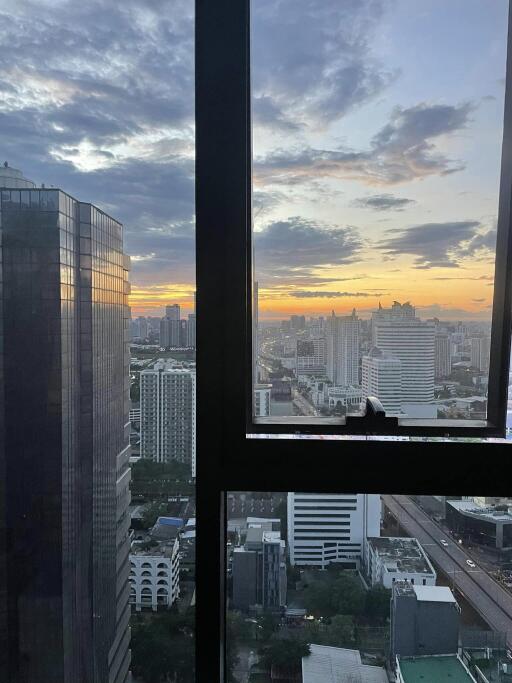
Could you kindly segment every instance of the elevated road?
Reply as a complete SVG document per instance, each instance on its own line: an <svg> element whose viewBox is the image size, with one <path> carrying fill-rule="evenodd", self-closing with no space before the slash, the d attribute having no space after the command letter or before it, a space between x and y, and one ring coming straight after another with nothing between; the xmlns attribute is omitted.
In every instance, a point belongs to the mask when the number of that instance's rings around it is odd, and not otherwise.
<svg viewBox="0 0 512 683"><path fill-rule="evenodd" d="M454 586L492 629L506 633L508 647L512 647L512 595L502 588L497 582L478 566L477 562L418 506L408 496L396 495L382 495L383 501L386 507L407 533L418 540L428 555L444 574L450 577ZM472 569L467 563L469 559L477 565Z"/></svg>

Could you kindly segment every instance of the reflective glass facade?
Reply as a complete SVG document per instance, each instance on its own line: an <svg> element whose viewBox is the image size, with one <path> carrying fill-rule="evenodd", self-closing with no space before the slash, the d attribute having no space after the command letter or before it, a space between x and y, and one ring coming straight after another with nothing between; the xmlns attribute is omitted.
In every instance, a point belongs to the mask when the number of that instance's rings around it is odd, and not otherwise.
<svg viewBox="0 0 512 683"><path fill-rule="evenodd" d="M129 457L128 421L127 266L123 252L122 225L89 204L81 203L59 190L1 190L1 265L2 271L0 432L5 439L0 445L1 506L0 511L0 603L7 606L0 611L0 680L36 683L79 681L101 683L126 681L129 663L128 551Z"/></svg>

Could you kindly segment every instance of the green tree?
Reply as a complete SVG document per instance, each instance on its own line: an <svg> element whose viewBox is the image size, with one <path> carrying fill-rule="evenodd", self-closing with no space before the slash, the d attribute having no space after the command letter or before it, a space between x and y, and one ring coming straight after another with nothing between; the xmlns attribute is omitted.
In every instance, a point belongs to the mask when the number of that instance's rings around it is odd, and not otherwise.
<svg viewBox="0 0 512 683"><path fill-rule="evenodd" d="M333 605L334 613L341 614L359 615L363 613L365 605L365 591L358 577L351 572L342 571L334 583L330 592L330 598Z"/></svg>
<svg viewBox="0 0 512 683"><path fill-rule="evenodd" d="M305 640L297 638L274 638L260 649L260 654L262 659L262 663L269 668L273 666L284 667L294 670L300 668L302 658L310 655L310 646Z"/></svg>
<svg viewBox="0 0 512 683"><path fill-rule="evenodd" d="M326 630L322 638L322 643L328 645L336 647L349 648L353 647L355 643L355 629L353 616L348 615L336 615L331 618Z"/></svg>
<svg viewBox="0 0 512 683"><path fill-rule="evenodd" d="M378 585L371 588L366 594L365 615L383 620L389 618L390 612L390 603L391 591L379 585Z"/></svg>
<svg viewBox="0 0 512 683"><path fill-rule="evenodd" d="M159 501L155 501L146 505L144 508L142 516L142 524L143 528L150 528L155 524L158 517L165 514L166 510L166 504Z"/></svg>
<svg viewBox="0 0 512 683"><path fill-rule="evenodd" d="M308 612L316 616L321 616L325 617L332 616L337 612L336 605L334 601L331 587L327 581L317 579L312 581L303 592L303 596L304 604Z"/></svg>

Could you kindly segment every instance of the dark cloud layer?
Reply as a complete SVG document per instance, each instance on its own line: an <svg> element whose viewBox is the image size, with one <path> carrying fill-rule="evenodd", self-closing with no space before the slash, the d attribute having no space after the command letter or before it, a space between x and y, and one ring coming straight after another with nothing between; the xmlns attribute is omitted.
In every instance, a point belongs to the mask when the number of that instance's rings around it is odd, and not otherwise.
<svg viewBox="0 0 512 683"><path fill-rule="evenodd" d="M432 175L447 175L463 169L463 164L449 159L437 150L435 143L440 136L453 133L464 128L467 124L472 107L467 103L456 106L446 105L430 105L423 103L407 109L397 108L393 111L389 121L373 138L368 151L357 151L341 148L337 150L323 150L307 148L291 152L279 150L256 162L255 167L256 177L260 184L299 184L314 178L329 178L358 180L370 185L393 185Z"/></svg>
<svg viewBox="0 0 512 683"><path fill-rule="evenodd" d="M310 298L327 298L331 299L340 298L349 298L353 297L358 298L364 298L384 295L384 292L370 292L326 291L314 291L300 290L298 291L293 291L288 294L292 297L305 299Z"/></svg>
<svg viewBox="0 0 512 683"><path fill-rule="evenodd" d="M362 246L361 238L354 228L333 226L312 222L300 217L292 217L285 220L271 223L262 231L255 234L255 241L258 278L266 281L269 277L275 280L297 276L302 277L311 273L313 269L327 266L347 264L353 262Z"/></svg>
<svg viewBox="0 0 512 683"><path fill-rule="evenodd" d="M380 242L379 247L389 257L394 257L405 254L415 255L415 268L428 269L434 267L445 267L454 268L459 267L461 260L467 257L474 257L481 253L492 249L495 241L495 230L482 231L482 225L477 221L457 221L441 223L429 223L415 226L401 230L388 231L392 236Z"/></svg>
<svg viewBox="0 0 512 683"><path fill-rule="evenodd" d="M357 199L352 202L352 205L359 208L364 208L371 209L375 211L387 211L391 210L398 211L402 211L406 208L417 203L413 200L399 197L389 194L381 194L363 197Z"/></svg>

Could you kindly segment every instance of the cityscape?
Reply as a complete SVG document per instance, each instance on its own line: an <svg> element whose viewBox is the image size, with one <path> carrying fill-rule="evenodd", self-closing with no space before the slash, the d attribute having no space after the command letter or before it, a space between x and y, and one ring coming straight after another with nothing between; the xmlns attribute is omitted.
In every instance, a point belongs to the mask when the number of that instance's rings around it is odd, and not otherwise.
<svg viewBox="0 0 512 683"><path fill-rule="evenodd" d="M207 453L197 452L195 228L194 3L182 0L77 3L73 0L0 1L0 121L0 296L0 683L194 683L196 655L196 476ZM388 418L484 424L487 418L497 226L506 69L508 0L430 0L414 12L410 0L260 0L251 3L252 209L253 266L251 395L254 423L320 423L321 418L362 418L368 397L377 398ZM410 494L363 491L359 493L316 493L312 491L225 491L226 683L512 683L512 496ZM507 439L512 428L512 370L509 375ZM342 476L327 486L345 490ZM211 216L213 241L219 217Z"/></svg>

